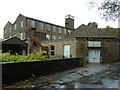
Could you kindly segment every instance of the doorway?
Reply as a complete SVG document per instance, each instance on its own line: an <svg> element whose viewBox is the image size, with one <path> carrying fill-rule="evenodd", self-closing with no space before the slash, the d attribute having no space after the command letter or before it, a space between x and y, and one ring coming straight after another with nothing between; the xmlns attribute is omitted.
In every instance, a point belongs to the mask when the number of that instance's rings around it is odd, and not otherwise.
<svg viewBox="0 0 120 90"><path fill-rule="evenodd" d="M88 61L91 62L100 63L100 49L89 49L88 54Z"/></svg>

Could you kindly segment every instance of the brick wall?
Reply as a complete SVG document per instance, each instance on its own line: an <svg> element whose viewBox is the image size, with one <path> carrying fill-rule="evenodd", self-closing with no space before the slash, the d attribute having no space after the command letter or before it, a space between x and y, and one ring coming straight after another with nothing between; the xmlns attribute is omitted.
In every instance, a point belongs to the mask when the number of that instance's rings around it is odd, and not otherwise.
<svg viewBox="0 0 120 90"><path fill-rule="evenodd" d="M78 67L79 67L79 64L80 58L71 58L67 59L59 59L55 60L39 61L29 61L25 62L13 63L6 63L2 64L2 82L4 86L4 84L8 85L12 84L18 81L24 80L31 77L33 74L38 76L43 75L53 74L53 73L62 71L73 68Z"/></svg>

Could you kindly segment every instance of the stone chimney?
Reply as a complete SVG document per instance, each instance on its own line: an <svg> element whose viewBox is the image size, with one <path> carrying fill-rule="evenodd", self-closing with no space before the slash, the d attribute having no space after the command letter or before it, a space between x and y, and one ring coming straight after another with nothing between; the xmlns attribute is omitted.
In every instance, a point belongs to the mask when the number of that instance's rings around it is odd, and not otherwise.
<svg viewBox="0 0 120 90"><path fill-rule="evenodd" d="M65 26L67 29L71 29L74 30L74 16L68 15L66 15L65 20Z"/></svg>

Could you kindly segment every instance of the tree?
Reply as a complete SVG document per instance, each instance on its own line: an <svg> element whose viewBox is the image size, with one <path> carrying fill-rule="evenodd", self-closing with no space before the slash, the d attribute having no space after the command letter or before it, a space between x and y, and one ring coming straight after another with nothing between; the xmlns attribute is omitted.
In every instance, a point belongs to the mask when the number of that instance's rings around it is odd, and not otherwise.
<svg viewBox="0 0 120 90"><path fill-rule="evenodd" d="M97 29L98 28L98 24L95 22L89 22L88 25L89 26L93 27Z"/></svg>
<svg viewBox="0 0 120 90"><path fill-rule="evenodd" d="M90 2L91 7L93 7L97 6L98 10L103 12L101 14L104 19L108 21L109 20L116 20L120 15L120 1L118 0L104 0L104 2L99 5L94 1L90 1L89 4Z"/></svg>

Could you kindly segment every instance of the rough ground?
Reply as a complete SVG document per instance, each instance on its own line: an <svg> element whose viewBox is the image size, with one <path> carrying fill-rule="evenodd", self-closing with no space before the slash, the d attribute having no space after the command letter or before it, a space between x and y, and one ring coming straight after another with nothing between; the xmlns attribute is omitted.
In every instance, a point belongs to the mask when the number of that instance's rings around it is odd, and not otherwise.
<svg viewBox="0 0 120 90"><path fill-rule="evenodd" d="M120 81L120 62L116 62L116 63L99 64L95 63L86 65L86 67L80 67L65 71L57 73L47 76L43 76L31 81L27 83L23 83L23 82L12 85L11 86L19 87L20 86L26 88L27 86L27 88L31 87L44 88L119 88L120 84L119 79Z"/></svg>

